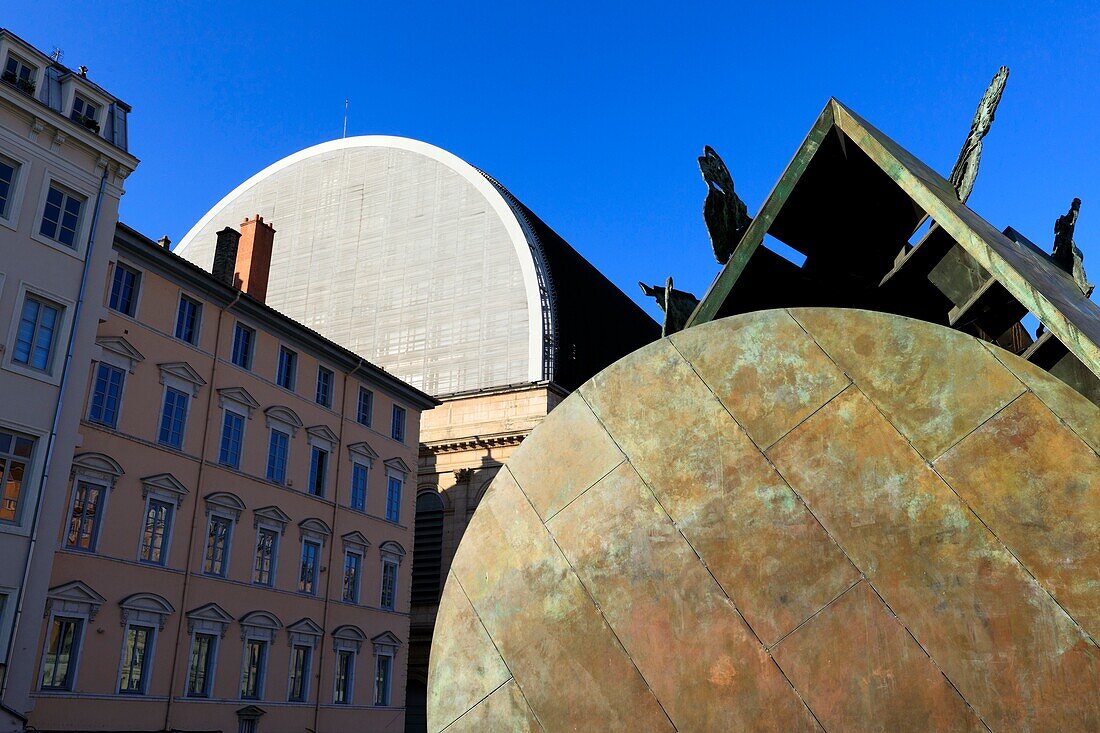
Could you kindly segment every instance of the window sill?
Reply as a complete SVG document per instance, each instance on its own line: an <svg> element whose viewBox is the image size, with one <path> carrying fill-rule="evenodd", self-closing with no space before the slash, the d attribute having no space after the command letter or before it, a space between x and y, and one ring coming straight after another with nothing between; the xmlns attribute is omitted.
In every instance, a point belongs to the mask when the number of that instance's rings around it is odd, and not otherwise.
<svg viewBox="0 0 1100 733"><path fill-rule="evenodd" d="M82 262L84 259L84 247L70 247L62 243L44 236L37 232L31 234L32 239L40 243ZM80 241L78 238L78 245Z"/></svg>

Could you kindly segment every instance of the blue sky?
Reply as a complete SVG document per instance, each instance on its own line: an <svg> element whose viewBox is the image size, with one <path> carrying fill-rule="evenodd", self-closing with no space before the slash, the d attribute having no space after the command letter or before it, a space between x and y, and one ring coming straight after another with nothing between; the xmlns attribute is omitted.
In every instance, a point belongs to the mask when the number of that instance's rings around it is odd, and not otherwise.
<svg viewBox="0 0 1100 733"><path fill-rule="evenodd" d="M658 282L673 273L678 286L702 294L716 273L700 211L705 190L694 160L706 143L721 152L751 213L755 213L829 96L836 96L941 173L949 173L983 89L1001 63L1012 70L970 205L999 228L1011 225L1048 248L1055 219L1076 195L1084 201L1076 238L1095 283L1100 280L1100 3L922 3L906 10L901 4L659 3L288 3L70 2L7 0L0 22L42 49L63 48L68 66L88 65L91 78L133 105L129 144L143 162L129 181L121 218L149 236L179 238L222 196L255 172L294 151L341 135L344 99L350 98L349 134L396 134L442 146L495 176L639 303L637 279Z"/></svg>

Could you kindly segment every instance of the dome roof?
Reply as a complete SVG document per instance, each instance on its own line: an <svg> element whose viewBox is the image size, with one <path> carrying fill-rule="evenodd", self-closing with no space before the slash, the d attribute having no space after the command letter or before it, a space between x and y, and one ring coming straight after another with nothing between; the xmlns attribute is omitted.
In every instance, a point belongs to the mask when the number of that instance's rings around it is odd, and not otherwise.
<svg viewBox="0 0 1100 733"><path fill-rule="evenodd" d="M392 136L361 136L326 142L285 157L244 182L214 206L184 237L175 252L206 269L212 261L217 231L227 226L237 228L246 217L260 214L276 227L267 303L426 392L441 395L551 379L554 319L548 272L536 237L514 200L478 170L447 151L423 142Z"/></svg>

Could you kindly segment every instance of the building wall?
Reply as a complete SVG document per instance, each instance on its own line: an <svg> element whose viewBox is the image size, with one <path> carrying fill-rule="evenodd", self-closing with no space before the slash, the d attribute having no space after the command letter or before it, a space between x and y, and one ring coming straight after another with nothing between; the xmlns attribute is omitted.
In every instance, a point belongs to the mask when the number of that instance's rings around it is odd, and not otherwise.
<svg viewBox="0 0 1100 733"><path fill-rule="evenodd" d="M276 336L270 325L185 284L122 251L117 261L142 273L135 318L109 309L99 328L97 362L118 363L120 339L140 355L126 375L117 427L92 423L86 399L80 424L83 440L64 490L64 511L73 513L73 489L81 479L97 480L81 468L96 453L116 461L122 475L99 474L109 488L99 518L101 529L94 551L70 548L68 522L46 538L57 552L50 582L52 612L95 612L84 631L72 690L41 690L43 656L50 627L45 624L34 655L36 687L32 724L43 730L237 730L236 711L252 704L263 710L259 731L402 730L416 459L419 410L408 403L405 442L390 438L390 416L395 397L382 386L315 357L304 344ZM145 695L119 693L127 600L135 593L157 594L172 610L159 615L150 676ZM227 613L209 699L185 697L192 637L188 625L205 623L187 615L214 602ZM173 522L166 565L161 568L140 560L146 493L164 483L169 473L183 488ZM240 689L246 615L260 610L278 620L269 648L262 699L241 700ZM195 386L181 451L157 443L165 380L172 384L181 363L189 366L202 383ZM308 702L287 703L291 647L288 626L309 618L321 631L314 650ZM239 499L225 579L202 573L210 513L227 513L217 495L227 491ZM271 410L275 406L287 407L301 420L290 442L286 486L265 479ZM279 538L274 587L252 583L257 526L274 506L288 518ZM218 464L224 402L246 399L236 389L245 390L254 402L245 425L239 471ZM320 593L315 597L298 592L301 538L319 526L331 528L321 552ZM334 704L335 644L334 632L350 634L358 650L351 704ZM322 425L334 437L325 498L308 495L310 436ZM343 551L357 531L365 541L359 604L342 601ZM373 705L374 643L378 637L396 650L389 706ZM173 337L181 291L203 303L200 336L195 347ZM401 552L395 611L380 608L383 544L387 552ZM352 445L370 465L365 513L350 508ZM241 318L257 335L251 371L231 363L234 325ZM406 468L398 522L386 521L387 462ZM284 344L298 353L297 383L293 392L275 384L278 350ZM335 371L333 409L314 402L318 363ZM374 390L373 428L357 423L358 388L362 384ZM102 600L82 606L73 587L88 588ZM111 278L96 299L108 300Z"/></svg>
<svg viewBox="0 0 1100 733"><path fill-rule="evenodd" d="M69 464L78 439L77 423L100 305L96 292L78 319L76 313L86 263L88 282L101 282L105 275L123 182L138 161L103 138L75 124L61 111L71 106L75 90L101 99L103 91L84 79L69 75L60 87L67 96L56 101L56 109L5 81L0 81L0 158L17 168L0 223L0 431L30 437L35 443L20 489L14 521L0 521L0 682L0 704L18 714L28 710L32 668L21 661L34 657L52 553L34 541L36 534L47 536L60 519ZM44 371L22 366L15 357L19 319L28 293L59 306L62 314L52 342L50 364ZM50 183L59 184L83 199L71 247L43 235L40 228ZM12 53L34 65L40 90L49 59L0 28L0 69ZM55 410L64 382L66 394L50 463L46 460ZM67 347L72 336L71 380L64 380ZM97 200L99 204L98 228L91 239ZM0 714L0 731L13 724Z"/></svg>

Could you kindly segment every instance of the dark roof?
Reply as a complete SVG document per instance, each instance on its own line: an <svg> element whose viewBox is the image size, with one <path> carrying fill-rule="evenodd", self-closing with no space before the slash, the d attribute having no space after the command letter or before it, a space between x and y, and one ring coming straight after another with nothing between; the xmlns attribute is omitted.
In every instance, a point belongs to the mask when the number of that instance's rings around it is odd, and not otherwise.
<svg viewBox="0 0 1100 733"><path fill-rule="evenodd" d="M495 179L482 172L504 197L523 227L534 257L544 299L544 310L549 307L553 315L553 332L551 381L571 391L615 361L660 337L661 326L553 230Z"/></svg>

